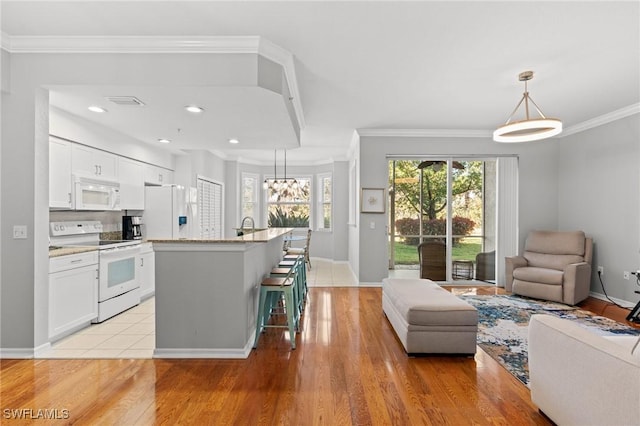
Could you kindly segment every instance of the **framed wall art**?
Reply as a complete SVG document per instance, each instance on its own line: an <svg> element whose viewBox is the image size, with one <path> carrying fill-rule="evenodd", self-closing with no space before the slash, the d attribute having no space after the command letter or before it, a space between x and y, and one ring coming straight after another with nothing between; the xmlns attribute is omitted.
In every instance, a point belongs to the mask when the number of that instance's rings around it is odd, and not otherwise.
<svg viewBox="0 0 640 426"><path fill-rule="evenodd" d="M384 188L362 188L361 191L361 200L360 198L361 213L385 213L385 192Z"/></svg>

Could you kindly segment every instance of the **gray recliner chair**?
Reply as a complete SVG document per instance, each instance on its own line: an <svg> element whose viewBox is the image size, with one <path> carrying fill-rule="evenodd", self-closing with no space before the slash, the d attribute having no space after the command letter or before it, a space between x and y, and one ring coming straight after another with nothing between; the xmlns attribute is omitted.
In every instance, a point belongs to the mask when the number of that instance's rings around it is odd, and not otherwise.
<svg viewBox="0 0 640 426"><path fill-rule="evenodd" d="M587 298L589 294L591 274L592 251L593 245L592 239L585 236L584 232L580 231L563 232L559 231L531 231L526 239L523 256L505 257L506 278L505 289L515 294L574 305Z"/></svg>

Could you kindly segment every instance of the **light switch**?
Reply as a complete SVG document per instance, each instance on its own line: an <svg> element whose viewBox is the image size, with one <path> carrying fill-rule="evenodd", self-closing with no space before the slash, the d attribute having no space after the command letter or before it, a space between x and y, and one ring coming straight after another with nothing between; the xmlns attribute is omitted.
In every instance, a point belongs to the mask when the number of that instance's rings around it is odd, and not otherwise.
<svg viewBox="0 0 640 426"><path fill-rule="evenodd" d="M27 237L27 226L25 225L14 225L13 230L13 238L16 239L26 239Z"/></svg>
<svg viewBox="0 0 640 426"><path fill-rule="evenodd" d="M370 229L375 229L375 223L376 222L372 221L370 223Z"/></svg>

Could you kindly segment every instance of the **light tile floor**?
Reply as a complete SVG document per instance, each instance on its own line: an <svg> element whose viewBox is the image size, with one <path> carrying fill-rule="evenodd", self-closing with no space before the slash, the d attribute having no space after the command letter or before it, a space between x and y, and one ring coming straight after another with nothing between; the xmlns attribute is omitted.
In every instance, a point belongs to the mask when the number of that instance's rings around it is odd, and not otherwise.
<svg viewBox="0 0 640 426"><path fill-rule="evenodd" d="M99 324L94 324L54 343L50 349L39 356L41 358L151 358L155 347L155 298L150 298L138 305L122 313Z"/></svg>
<svg viewBox="0 0 640 426"><path fill-rule="evenodd" d="M309 287L340 287L359 286L352 272L348 263L344 262L334 262L330 260L311 258L311 264L312 268L307 270L307 282Z"/></svg>
<svg viewBox="0 0 640 426"><path fill-rule="evenodd" d="M42 358L151 358L155 347L155 299L151 298L146 300L139 305L124 312L99 324L94 324L54 343L50 349L37 357ZM307 273L308 287L341 287L358 285L348 263L338 263L328 260L312 258L311 263L312 267Z"/></svg>

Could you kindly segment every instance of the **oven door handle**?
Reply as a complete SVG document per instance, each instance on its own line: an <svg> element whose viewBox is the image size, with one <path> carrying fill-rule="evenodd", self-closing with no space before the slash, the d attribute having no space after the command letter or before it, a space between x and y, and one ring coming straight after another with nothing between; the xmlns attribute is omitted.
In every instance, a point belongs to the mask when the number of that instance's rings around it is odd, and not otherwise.
<svg viewBox="0 0 640 426"><path fill-rule="evenodd" d="M102 258L119 257L127 256L133 254L138 254L140 251L140 245L134 246L129 246L106 249L100 251L100 255Z"/></svg>

